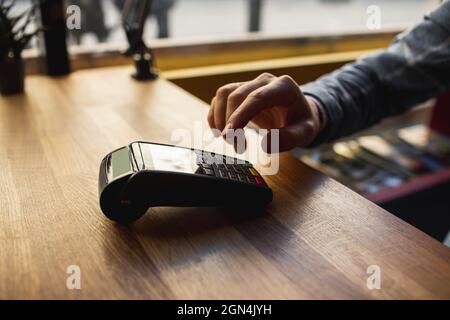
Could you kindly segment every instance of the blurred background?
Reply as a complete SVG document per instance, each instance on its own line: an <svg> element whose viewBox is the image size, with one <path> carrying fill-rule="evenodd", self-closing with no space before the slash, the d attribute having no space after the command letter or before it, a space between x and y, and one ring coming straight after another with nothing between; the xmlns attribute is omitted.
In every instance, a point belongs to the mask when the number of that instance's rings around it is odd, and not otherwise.
<svg viewBox="0 0 450 320"><path fill-rule="evenodd" d="M268 35L291 35L310 31L321 32L367 29L366 24L367 17L366 10L369 5L376 5L380 7L382 14L382 28L406 28L419 21L424 13L436 7L440 0L279 0L153 0L153 13L146 26L145 35L146 39L159 38L182 38L227 37L243 35L251 31L258 31ZM71 32L69 41L70 45L94 45L98 43L125 43L126 39L121 27L120 16L124 0L67 0L66 3L80 6L82 13L82 29L78 32ZM20 11L31 4L31 0L17 0L16 10Z"/></svg>

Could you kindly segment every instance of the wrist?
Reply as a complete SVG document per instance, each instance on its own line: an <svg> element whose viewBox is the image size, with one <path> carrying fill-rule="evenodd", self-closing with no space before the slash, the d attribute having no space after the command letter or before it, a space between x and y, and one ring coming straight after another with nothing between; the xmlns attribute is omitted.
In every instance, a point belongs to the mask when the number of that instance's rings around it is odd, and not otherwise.
<svg viewBox="0 0 450 320"><path fill-rule="evenodd" d="M317 134L321 132L324 128L325 127L327 122L327 118L326 114L321 105L317 100L310 96L306 96L306 99L311 109L314 120L316 122L317 126L318 129Z"/></svg>

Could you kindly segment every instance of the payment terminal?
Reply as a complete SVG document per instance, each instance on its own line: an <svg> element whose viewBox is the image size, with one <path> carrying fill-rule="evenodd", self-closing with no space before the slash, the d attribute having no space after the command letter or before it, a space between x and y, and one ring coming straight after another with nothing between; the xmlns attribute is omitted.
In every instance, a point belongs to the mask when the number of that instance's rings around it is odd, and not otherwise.
<svg viewBox="0 0 450 320"><path fill-rule="evenodd" d="M100 206L104 214L109 218L119 223L126 224L134 221L143 216L149 207L166 206L185 207L200 206L251 207L266 205L271 201L273 196L272 191L254 167L247 161L201 150L148 142L134 142L126 146L115 150L105 156L100 165L99 182L99 194Z"/></svg>

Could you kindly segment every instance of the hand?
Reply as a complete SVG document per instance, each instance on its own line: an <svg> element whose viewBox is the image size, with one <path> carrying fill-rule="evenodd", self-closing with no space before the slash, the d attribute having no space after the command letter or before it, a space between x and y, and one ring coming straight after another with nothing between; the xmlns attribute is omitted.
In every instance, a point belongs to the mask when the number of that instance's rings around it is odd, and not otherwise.
<svg viewBox="0 0 450 320"><path fill-rule="evenodd" d="M285 151L297 147L306 147L312 142L319 132L321 126L318 108L312 100L304 96L296 82L290 77L286 75L279 77L267 73L263 73L255 79L247 82L226 84L218 89L216 95L212 100L208 116L208 121L211 128L220 130L225 138L227 131L243 128L251 121L261 128L268 129L279 129L279 152ZM271 152L270 144L266 143L270 140L270 130L261 143L266 152Z"/></svg>

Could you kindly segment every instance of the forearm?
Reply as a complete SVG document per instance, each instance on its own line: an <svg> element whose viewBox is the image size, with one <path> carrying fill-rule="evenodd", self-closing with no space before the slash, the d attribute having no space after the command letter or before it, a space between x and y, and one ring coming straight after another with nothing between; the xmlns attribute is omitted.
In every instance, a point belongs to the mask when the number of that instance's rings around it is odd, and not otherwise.
<svg viewBox="0 0 450 320"><path fill-rule="evenodd" d="M361 66L357 63L348 65L329 75L327 75L312 83L302 86L302 91L307 97L311 97L313 101L317 106L321 114L322 121L326 122L322 126L320 133L313 143L313 146L339 138L350 134L366 127L380 119L384 111L375 106L386 106L385 99L385 95L376 93L382 90L381 85L374 72L369 68L364 65Z"/></svg>
<svg viewBox="0 0 450 320"><path fill-rule="evenodd" d="M316 81L301 87L305 95L311 97L316 101L327 122L314 142L312 146L344 136L365 128L386 117L404 112L411 107L434 96L450 88L450 3L446 2L442 6L409 32L397 38L389 48L376 53L345 66L333 73L322 77Z"/></svg>

